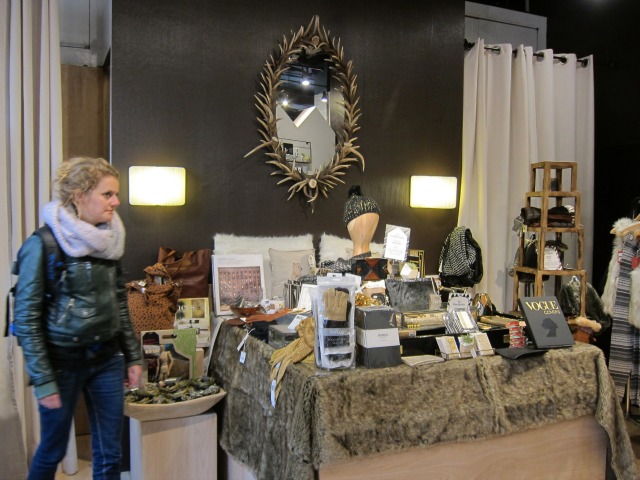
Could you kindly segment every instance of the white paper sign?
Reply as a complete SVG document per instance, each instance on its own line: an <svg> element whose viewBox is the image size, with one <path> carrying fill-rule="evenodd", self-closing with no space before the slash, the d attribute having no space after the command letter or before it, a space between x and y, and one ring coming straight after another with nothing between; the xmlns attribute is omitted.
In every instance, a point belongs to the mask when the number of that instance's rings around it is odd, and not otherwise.
<svg viewBox="0 0 640 480"><path fill-rule="evenodd" d="M391 225L387 225L386 230L383 257L389 259L404 261L406 261L409 243L409 235L410 229Z"/></svg>

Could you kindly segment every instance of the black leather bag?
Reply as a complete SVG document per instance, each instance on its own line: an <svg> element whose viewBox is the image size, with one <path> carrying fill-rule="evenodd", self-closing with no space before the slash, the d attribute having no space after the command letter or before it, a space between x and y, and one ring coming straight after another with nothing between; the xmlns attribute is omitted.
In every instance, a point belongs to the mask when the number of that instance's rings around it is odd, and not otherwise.
<svg viewBox="0 0 640 480"><path fill-rule="evenodd" d="M430 309L430 294L439 293L434 290L434 285L431 279L425 279L408 280L388 279L385 280L385 284L390 306L401 312L422 311Z"/></svg>

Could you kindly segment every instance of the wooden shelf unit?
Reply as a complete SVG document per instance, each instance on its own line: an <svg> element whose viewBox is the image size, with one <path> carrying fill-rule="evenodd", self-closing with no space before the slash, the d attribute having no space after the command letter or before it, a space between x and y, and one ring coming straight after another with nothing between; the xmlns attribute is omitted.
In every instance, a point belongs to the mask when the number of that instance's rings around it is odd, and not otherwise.
<svg viewBox="0 0 640 480"><path fill-rule="evenodd" d="M534 296L544 296L544 276L554 277L554 294L558 296L562 283L562 277L575 276L580 280L580 316L585 316L586 298L586 272L583 267L584 231L580 221L580 206L581 196L577 189L577 162L541 162L530 165L530 191L525 194L525 201L526 207L532 207L532 199L536 199L541 203L539 207L541 211L540 226L536 227L527 227L527 233L535 233L537 244L537 266L544 265L544 256L545 244L549 236L553 235L557 241L562 241L563 234L575 234L577 238L576 269L548 270L523 266L524 256L525 235L521 233L518 251L518 266L514 267L513 311L518 310L518 303L521 274L533 274ZM550 207L563 205L564 199L573 199L574 207L574 218L573 227L549 227L548 222L548 212ZM563 191L563 175L565 171L569 171L569 190ZM542 184L540 190L536 187L540 173L542 177Z"/></svg>

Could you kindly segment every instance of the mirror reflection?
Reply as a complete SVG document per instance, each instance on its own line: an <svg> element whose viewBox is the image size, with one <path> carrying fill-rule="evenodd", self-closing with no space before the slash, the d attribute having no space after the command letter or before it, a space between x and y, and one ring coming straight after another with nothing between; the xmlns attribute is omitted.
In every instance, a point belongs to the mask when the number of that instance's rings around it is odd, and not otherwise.
<svg viewBox="0 0 640 480"><path fill-rule="evenodd" d="M301 27L278 45L278 55L269 57L261 75L261 89L256 96L261 138L260 144L246 155L246 157L264 148L268 163L277 169L270 174L283 176L278 185L290 182L288 200L300 192L312 208L320 194L327 197L330 190L340 183L345 183L342 178L352 163L359 163L364 170L364 159L355 143L360 113L358 102L356 78L351 61L345 61L344 52L339 39L332 38L327 30L320 26L319 17L315 15L307 27Z"/></svg>
<svg viewBox="0 0 640 480"><path fill-rule="evenodd" d="M288 62L288 69L281 75L282 91L276 110L278 136L283 145L286 160L292 167L304 174L311 174L318 171L331 160L335 150L336 136L331 125L330 92L329 55L322 52L308 56L303 50L297 59Z"/></svg>

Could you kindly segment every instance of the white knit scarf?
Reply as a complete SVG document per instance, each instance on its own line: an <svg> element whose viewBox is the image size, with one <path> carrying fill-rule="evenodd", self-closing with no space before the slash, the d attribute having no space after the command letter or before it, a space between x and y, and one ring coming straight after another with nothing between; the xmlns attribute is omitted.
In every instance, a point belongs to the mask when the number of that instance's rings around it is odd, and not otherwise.
<svg viewBox="0 0 640 480"><path fill-rule="evenodd" d="M90 256L104 259L115 260L120 259L124 253L125 239L125 230L119 215L114 211L112 221L108 223L100 224L96 226L77 218L72 209L63 206L59 200L53 200L43 207L43 217L46 224L50 226L57 241L64 252L71 257L77 257Z"/></svg>

